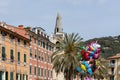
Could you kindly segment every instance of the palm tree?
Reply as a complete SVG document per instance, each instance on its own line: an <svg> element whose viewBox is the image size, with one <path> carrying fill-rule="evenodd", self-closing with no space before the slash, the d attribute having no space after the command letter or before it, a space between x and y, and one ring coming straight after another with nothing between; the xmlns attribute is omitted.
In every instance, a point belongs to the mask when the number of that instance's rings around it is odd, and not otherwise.
<svg viewBox="0 0 120 80"><path fill-rule="evenodd" d="M76 35L75 33L69 34L66 33L63 40L59 39L59 43L57 44L56 45L57 49L55 51L52 55L52 59L53 67L58 75L60 72L63 72L66 79L67 80L72 80L74 76L75 70L79 65L80 64L77 56L77 52L80 51L80 47L82 38L80 37L78 33Z"/></svg>

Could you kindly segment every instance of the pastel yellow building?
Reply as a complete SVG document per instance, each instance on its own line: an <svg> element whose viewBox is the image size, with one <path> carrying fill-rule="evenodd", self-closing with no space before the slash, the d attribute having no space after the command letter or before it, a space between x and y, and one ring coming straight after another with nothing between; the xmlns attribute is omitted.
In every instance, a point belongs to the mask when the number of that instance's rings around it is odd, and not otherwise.
<svg viewBox="0 0 120 80"><path fill-rule="evenodd" d="M108 58L109 62L109 71L108 69L109 73L109 77L108 80L120 80L120 53L116 55Z"/></svg>
<svg viewBox="0 0 120 80"><path fill-rule="evenodd" d="M29 44L30 40L26 37L19 35L21 34L16 33L14 28L10 28L8 25L4 25L0 24L0 80L28 80L29 70Z"/></svg>

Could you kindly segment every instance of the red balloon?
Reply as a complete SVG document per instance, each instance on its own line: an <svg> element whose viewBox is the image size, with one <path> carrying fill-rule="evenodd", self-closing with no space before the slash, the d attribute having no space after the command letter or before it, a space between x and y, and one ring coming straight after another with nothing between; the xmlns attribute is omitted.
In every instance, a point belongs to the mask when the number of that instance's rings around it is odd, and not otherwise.
<svg viewBox="0 0 120 80"><path fill-rule="evenodd" d="M82 54L84 60L89 60L90 59L89 54L89 52L84 52L83 56Z"/></svg>

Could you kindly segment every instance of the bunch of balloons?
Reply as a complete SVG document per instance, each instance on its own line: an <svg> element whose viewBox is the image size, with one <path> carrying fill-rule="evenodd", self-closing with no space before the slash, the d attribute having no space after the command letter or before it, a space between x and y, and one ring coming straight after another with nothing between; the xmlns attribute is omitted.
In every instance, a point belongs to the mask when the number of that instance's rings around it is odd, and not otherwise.
<svg viewBox="0 0 120 80"><path fill-rule="evenodd" d="M95 70L99 69L99 64L98 66L99 61L97 60L100 56L100 50L101 52L100 48L101 46L96 42L92 42L86 46L82 46L81 48L82 50L81 51L77 53L77 56L80 61L81 65L77 67L77 71L83 74L83 73L87 73L91 76ZM88 78L85 80L90 80Z"/></svg>

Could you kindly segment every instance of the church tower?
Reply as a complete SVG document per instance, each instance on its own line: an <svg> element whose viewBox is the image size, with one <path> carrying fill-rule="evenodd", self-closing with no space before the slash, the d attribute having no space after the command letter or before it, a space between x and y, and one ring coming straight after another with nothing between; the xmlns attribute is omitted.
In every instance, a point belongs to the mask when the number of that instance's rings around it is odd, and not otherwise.
<svg viewBox="0 0 120 80"><path fill-rule="evenodd" d="M59 38L63 39L64 35L63 28L62 29L62 24L61 20L62 18L59 12L57 15L55 28L54 31L53 38L53 42L56 43L58 39Z"/></svg>
<svg viewBox="0 0 120 80"><path fill-rule="evenodd" d="M62 18L59 12L57 15L55 28L54 33L55 34L63 32L61 21Z"/></svg>
<svg viewBox="0 0 120 80"><path fill-rule="evenodd" d="M62 22L61 21L62 18L59 12L57 15L55 28L54 31L53 38L52 42L55 44L58 44L59 43L59 39L63 39L64 38L64 34L62 26ZM64 80L64 76L62 72L57 76L56 75L55 70L53 70L53 80ZM57 47L56 46L56 48L57 48Z"/></svg>

